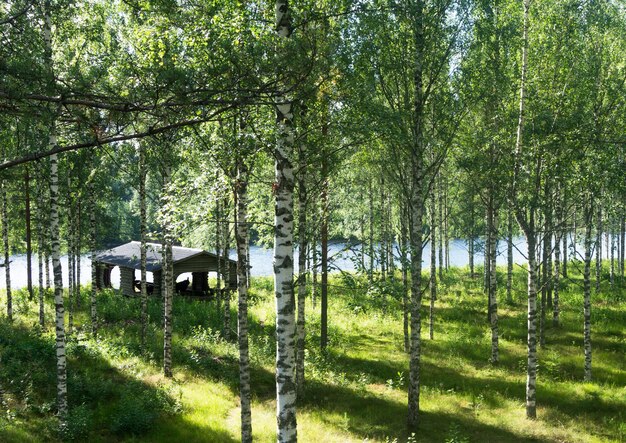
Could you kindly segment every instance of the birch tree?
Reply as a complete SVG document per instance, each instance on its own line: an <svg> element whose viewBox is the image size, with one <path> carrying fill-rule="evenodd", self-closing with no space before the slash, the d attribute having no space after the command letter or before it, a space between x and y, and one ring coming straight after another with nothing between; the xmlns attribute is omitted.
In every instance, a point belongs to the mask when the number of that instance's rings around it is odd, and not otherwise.
<svg viewBox="0 0 626 443"><path fill-rule="evenodd" d="M277 129L277 139L274 151L275 163L275 180L274 184L275 204L275 212L274 227L275 231L273 264L274 268L274 285L276 304L276 338L277 342L276 357L277 425L277 441L281 443L297 442L295 363L295 305L293 285L293 196L294 186L293 153L294 134L293 119L293 104L287 94L286 90L282 89L275 98ZM283 48L293 31L292 25L291 11L287 0L275 0L275 19L276 31Z"/></svg>

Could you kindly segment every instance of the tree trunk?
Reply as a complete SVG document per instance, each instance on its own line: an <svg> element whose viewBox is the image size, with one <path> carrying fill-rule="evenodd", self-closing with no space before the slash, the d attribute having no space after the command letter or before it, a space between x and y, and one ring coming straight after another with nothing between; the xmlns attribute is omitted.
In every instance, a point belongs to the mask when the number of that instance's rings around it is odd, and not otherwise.
<svg viewBox="0 0 626 443"><path fill-rule="evenodd" d="M306 304L306 293L307 275L306 262L308 245L307 242L307 192L306 185L307 163L304 145L305 141L301 141L298 148L300 166L298 176L298 241L299 245L298 266L298 277L297 282L298 288L297 309L298 313L297 320L296 382L297 382L297 393L299 401L304 398L305 375L305 346L306 332L305 328L306 320L305 312ZM303 110L303 120L305 117Z"/></svg>
<svg viewBox="0 0 626 443"><path fill-rule="evenodd" d="M537 296L536 283L537 275L536 258L536 241L534 229L534 223L532 223L529 231L525 233L527 238L528 252L528 304L527 327L527 372L526 395L526 413L528 419L536 419L536 380L537 366L536 343L536 300Z"/></svg>
<svg viewBox="0 0 626 443"><path fill-rule="evenodd" d="M81 309L81 240L81 208L80 193L77 197L76 208L76 228L74 232L75 234L75 261L76 265L75 278L76 282L75 287L76 294L75 298L76 302L76 309Z"/></svg>
<svg viewBox="0 0 626 443"><path fill-rule="evenodd" d="M590 270L592 255L592 225L593 207L592 196L589 201L585 210L585 239L584 276L584 301L583 305L584 321L584 353L585 357L584 368L584 381L591 381L592 375L592 359L591 336L591 285ZM598 231L600 231L600 221L601 213L598 209Z"/></svg>
<svg viewBox="0 0 626 443"><path fill-rule="evenodd" d="M562 228L560 227L554 231L554 276L553 287L554 291L553 304L553 326L558 328L560 320L559 318L560 314L559 298L560 284L560 272L561 266L560 262L561 258L560 243L560 239L559 235L562 235ZM558 218L557 225L562 225L564 222L562 207L561 206L556 214ZM557 195L557 203L561 203L560 199Z"/></svg>
<svg viewBox="0 0 626 443"><path fill-rule="evenodd" d="M247 295L248 287L247 277L248 267L248 239L247 208L248 202L247 189L248 173L244 158L238 157L238 173L235 186L237 207L235 237L237 248L237 257L238 317L239 372L240 386L241 426L241 442L252 442L251 403L250 371L249 354L248 331Z"/></svg>
<svg viewBox="0 0 626 443"><path fill-rule="evenodd" d="M431 248L430 279L429 283L430 289L429 324L429 338L434 340L434 306L436 298L437 283L436 260L436 203L435 190L434 187L430 195L430 240ZM440 272L441 274L442 258L441 242L440 241L439 258L440 258L439 265Z"/></svg>
<svg viewBox="0 0 626 443"><path fill-rule="evenodd" d="M6 281L7 311L7 317L11 322L13 319L13 305L10 272L10 254L8 230L8 214L7 201L6 182L4 179L0 184L0 189L2 204L2 232L4 251L5 283Z"/></svg>
<svg viewBox="0 0 626 443"><path fill-rule="evenodd" d="M411 213L410 238L411 246L411 319L409 376L408 399L408 430L412 431L417 429L419 422L420 370L421 350L421 315L420 311L422 300L421 276L422 268L422 228L424 208L424 164L425 146L423 138L423 119L425 111L425 103L422 66L425 45L424 32L424 10L425 6L423 0L417 0L414 10L413 37L415 45L414 62L415 62L413 82L414 89L413 110L411 158L411 190L409 206Z"/></svg>
<svg viewBox="0 0 626 443"><path fill-rule="evenodd" d="M322 175L323 179L321 195L321 206L322 204L320 238L321 236L321 291L320 346L322 351L325 352L328 344L328 203L328 167L325 155L322 161Z"/></svg>
<svg viewBox="0 0 626 443"><path fill-rule="evenodd" d="M443 189L443 238L445 250L445 254L444 254L446 265L446 271L450 269L450 232L448 228L449 214L450 209L448 203L448 179L446 176L443 181L444 186Z"/></svg>
<svg viewBox="0 0 626 443"><path fill-rule="evenodd" d="M626 216L622 215L622 221L620 231L620 238L621 236L620 242L619 259L620 263L619 268L620 268L619 273L623 279L625 273L624 266L626 264L625 260L626 256L624 249L626 246ZM622 207L622 211L624 210Z"/></svg>
<svg viewBox="0 0 626 443"><path fill-rule="evenodd" d="M38 272L38 281L39 321L40 327L43 329L45 325L45 314L44 291L43 251L44 247L44 223L45 219L43 214L44 212L44 195L43 191L44 187L44 173L40 171L40 174L36 174L37 184L36 198L37 198L36 204L37 208L36 212L37 232L37 250ZM42 164L38 164L38 168L42 168Z"/></svg>
<svg viewBox="0 0 626 443"><path fill-rule="evenodd" d="M436 230L438 234L433 238L433 243L435 238L437 236L438 244L438 254L439 264L438 275L440 280L444 279L443 278L443 270L445 266L444 261L443 237L442 233L444 224L443 211L444 202L442 184L442 178L440 173L437 181L438 185L436 188L438 195L438 221L433 227L433 234ZM434 242L433 245L434 248Z"/></svg>
<svg viewBox="0 0 626 443"><path fill-rule="evenodd" d="M163 360L165 377L171 378L173 376L172 369L172 356L171 352L172 332L172 322L173 324L172 313L173 293L174 287L173 276L172 247L173 237L170 224L170 208L165 207L164 223L162 227L164 240L163 261L164 288L163 292L164 310L164 358ZM168 164L165 168L163 176L163 193L167 196L170 177L170 168Z"/></svg>
<svg viewBox="0 0 626 443"><path fill-rule="evenodd" d="M610 234L610 247L609 245L610 251L610 285L612 289L614 287L615 277L615 252L617 244L616 241L616 233L614 227L613 229L614 224L612 223L611 229L607 231L607 239Z"/></svg>
<svg viewBox="0 0 626 443"><path fill-rule="evenodd" d="M602 232L603 228L602 217L602 207L598 203L597 214L597 219L596 240L595 244L596 248L596 254L595 285L595 291L597 294L600 290L601 277L602 269ZM585 253L587 252L585 249Z"/></svg>
<svg viewBox="0 0 626 443"><path fill-rule="evenodd" d="M369 184L369 257L370 255L369 264L368 280L370 285L373 283L374 265L375 258L374 251L374 208L372 183L372 179L370 177Z"/></svg>
<svg viewBox="0 0 626 443"><path fill-rule="evenodd" d="M514 208L517 221L526 236L528 248L528 285L527 344L527 371L526 394L526 415L528 419L536 419L536 374L537 366L536 343L536 303L537 293L536 242L535 207L532 203L529 212L518 204ZM513 185L513 198L516 198L517 186L517 181L521 167L521 158L523 139L525 109L526 79L528 64L528 37L530 0L523 0L523 18L522 57L520 87L519 116L517 128L515 151L515 159Z"/></svg>
<svg viewBox="0 0 626 443"><path fill-rule="evenodd" d="M276 381L277 403L277 442L282 443L297 442L296 402L297 396L295 378L295 305L293 285L293 207L294 175L292 159L293 153L294 136L292 103L285 93L280 93L276 99L277 123L277 139L274 151L275 165L275 206L274 273L276 308ZM280 41L286 42L292 33L291 13L287 0L276 0L275 17L276 29Z"/></svg>
<svg viewBox="0 0 626 443"><path fill-rule="evenodd" d="M221 290L221 280L222 276L221 261L219 258L222 254L222 220L221 199L217 197L216 201L215 214L216 218L215 233L216 238L215 242L216 254L218 258L217 262L216 283L216 288L215 288L217 311L221 312L221 301L222 297ZM216 174L216 183L218 180L220 175Z"/></svg>
<svg viewBox="0 0 626 443"><path fill-rule="evenodd" d="M407 230L408 215L407 211L404 207L401 211L400 221L401 225L401 245L402 267L402 276L403 294L402 298L403 314L403 325L404 349L407 354L410 350L409 329L409 304L408 293L409 289L408 284L408 258L407 249L408 245Z"/></svg>
<svg viewBox="0 0 626 443"><path fill-rule="evenodd" d="M225 273L226 277L224 283L223 299L224 303L223 320L223 336L226 341L230 340L231 324L231 308L230 304L231 294L231 288L228 287L230 280L228 276L230 267L228 264L230 244L230 228L228 220L230 216L230 209L227 201L225 198L224 203L225 226L224 227L224 241L222 255L225 268L226 266Z"/></svg>
<svg viewBox="0 0 626 443"><path fill-rule="evenodd" d="M507 302L509 305L513 304L512 289L513 263L513 220L512 213L509 209L507 216Z"/></svg>
<svg viewBox="0 0 626 443"><path fill-rule="evenodd" d="M96 171L95 162L94 163L91 175L88 183L89 203L90 231L91 266L91 280L90 303L90 310L91 328L92 336L96 337L98 328L97 319L97 289L98 285L97 278L96 258L97 240L96 209L95 178Z"/></svg>
<svg viewBox="0 0 626 443"><path fill-rule="evenodd" d="M73 242L74 220L74 213L72 193L72 182L71 178L72 172L69 158L67 158L68 171L67 174L67 217L67 252L68 274L68 328L67 332L70 336L73 331L74 298L74 249Z"/></svg>
<svg viewBox="0 0 626 443"><path fill-rule="evenodd" d="M139 141L138 149L139 157L138 171L139 175L139 192L140 214L140 280L141 302L141 348L145 353L146 347L146 338L148 322L148 309L147 276L147 222L146 199L146 179L147 171L145 145Z"/></svg>
<svg viewBox="0 0 626 443"><path fill-rule="evenodd" d="M490 193L488 217L489 217L489 222L488 226L490 231L489 238L490 238L489 265L489 300L490 304L489 308L491 332L491 362L496 364L499 360L499 347L498 324L497 299L497 285L496 262L497 234L498 227L497 224L497 210L495 207L493 189Z"/></svg>
<svg viewBox="0 0 626 443"><path fill-rule="evenodd" d="M32 272L32 246L31 223L31 214L30 191L30 176L28 166L26 163L24 178L25 200L25 211L26 233L27 277L27 287L29 295L29 299L32 300L34 295L33 293Z"/></svg>
<svg viewBox="0 0 626 443"><path fill-rule="evenodd" d="M383 281L386 279L386 239L385 206L385 194L384 196L385 188L384 176L381 172L380 195L380 235L379 250L381 277Z"/></svg>

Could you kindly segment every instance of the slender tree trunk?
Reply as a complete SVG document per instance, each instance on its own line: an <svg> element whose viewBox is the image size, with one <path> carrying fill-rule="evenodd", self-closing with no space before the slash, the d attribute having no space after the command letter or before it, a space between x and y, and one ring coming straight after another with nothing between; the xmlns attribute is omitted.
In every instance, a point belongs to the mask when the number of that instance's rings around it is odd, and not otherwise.
<svg viewBox="0 0 626 443"><path fill-rule="evenodd" d="M68 411L67 392L66 343L64 315L64 307L62 273L62 268L60 256L59 212L58 208L59 198L58 155L54 154L50 156L50 207L49 230L54 281L55 316L56 354L57 378L57 412L62 430L66 427ZM54 91L54 71L52 63L52 40L51 7L50 0L45 0L44 5L44 31L45 53L49 68L51 90ZM57 146L56 123L57 109L51 116L48 147L52 149Z"/></svg>
<svg viewBox="0 0 626 443"><path fill-rule="evenodd" d="M434 340L434 307L436 298L437 284L436 259L436 204L435 189L433 188L430 197L430 237L431 248L430 279L429 283L430 289L429 323L429 338ZM441 243L440 241L439 257L440 259L439 263L440 274L442 264Z"/></svg>
<svg viewBox="0 0 626 443"><path fill-rule="evenodd" d="M139 160L138 168L139 176L139 192L140 214L140 279L141 301L141 347L144 352L146 349L146 338L148 322L148 310L147 275L147 222L146 199L146 178L147 172L145 146L140 141L138 146Z"/></svg>
<svg viewBox="0 0 626 443"><path fill-rule="evenodd" d="M289 443L297 441L296 401L297 397L295 374L295 335L296 331L295 304L293 285L293 195L294 189L293 152L294 136L292 103L285 93L280 93L276 99L277 123L277 142L274 150L275 166L275 206L274 273L276 308L276 381L277 403L277 443ZM275 17L276 28L279 40L285 43L290 37L292 30L291 13L287 0L276 0Z"/></svg>
<svg viewBox="0 0 626 443"><path fill-rule="evenodd" d="M68 157L67 187L68 185L67 194L67 252L68 274L68 328L67 332L70 336L73 331L74 298L74 249L73 242L74 220L74 204L72 196L72 182L71 177L72 173L70 163Z"/></svg>
<svg viewBox="0 0 626 443"><path fill-rule="evenodd" d="M298 266L298 288L297 309L298 313L297 320L296 378L298 399L302 400L304 397L305 375L305 346L306 332L305 328L306 320L305 312L306 304L306 292L307 276L306 261L308 245L307 242L307 191L306 186L307 160L305 156L305 148L302 141L298 148L300 166L297 183L298 183L298 241L299 245ZM303 121L305 116L303 111Z"/></svg>
<svg viewBox="0 0 626 443"><path fill-rule="evenodd" d="M163 293L164 301L164 358L163 360L165 377L171 378L173 376L172 369L172 356L171 352L172 332L172 310L174 283L173 278L172 248L173 236L171 230L169 208L166 207L163 228L164 244L163 259L164 289ZM170 177L170 166L166 165L163 177L163 194L167 196Z"/></svg>
<svg viewBox="0 0 626 443"><path fill-rule="evenodd" d="M404 346L405 353L409 353L410 349L409 324L409 301L408 294L409 290L408 283L408 270L407 266L408 262L407 246L408 248L407 228L408 216L407 211L404 207L401 212L400 220L401 226L401 244L402 266L402 275L403 295L402 299L403 307L403 324Z"/></svg>
<svg viewBox="0 0 626 443"><path fill-rule="evenodd" d="M415 43L413 81L414 90L413 105L412 139L411 154L411 190L409 206L411 213L410 237L411 247L411 320L409 376L408 399L408 430L412 431L417 429L419 422L421 340L421 315L420 311L422 302L421 274L422 270L422 228L424 209L424 199L423 190L425 189L424 164L425 147L423 137L423 121L426 103L424 93L422 62L424 55L425 42L424 33L424 10L425 6L423 0L417 0L414 9L413 38Z"/></svg>
<svg viewBox="0 0 626 443"><path fill-rule="evenodd" d="M568 228L566 208L566 195L564 195L560 201L560 209L561 227L560 234L562 238L562 274L563 278L567 278L567 264L568 260L567 256L568 248ZM565 192L565 189L562 190Z"/></svg>
<svg viewBox="0 0 626 443"><path fill-rule="evenodd" d="M381 278L384 281L386 278L386 233L385 229L386 225L385 220L385 189L384 174L381 173L380 194L381 199L380 202L380 235L379 250ZM383 295L384 298L384 292Z"/></svg>
<svg viewBox="0 0 626 443"><path fill-rule="evenodd" d="M27 277L27 287L29 295L29 299L32 300L34 296L32 278L32 246L31 223L31 213L30 190L30 176L28 166L26 163L24 178L25 200L25 211L26 233Z"/></svg>
<svg viewBox="0 0 626 443"><path fill-rule="evenodd" d="M560 320L559 318L560 314L559 298L560 284L560 271L561 267L560 260L561 260L560 241L559 235L562 235L562 228L560 227L554 231L554 277L553 286L554 290L553 305L553 326L558 328ZM564 222L562 208L559 208L556 216L558 217L557 225L562 225ZM561 203L560 199L557 195L557 203Z"/></svg>
<svg viewBox="0 0 626 443"><path fill-rule="evenodd" d="M44 195L43 191L44 185L43 172L40 172L36 177L38 182L36 195L37 201L36 219L37 225L37 250L38 272L38 285L39 313L39 323L41 328L44 329L45 323L44 283L43 259L44 239ZM41 169L42 165L37 164Z"/></svg>
<svg viewBox="0 0 626 443"><path fill-rule="evenodd" d="M624 266L626 263L625 259L626 257L625 249L626 247L626 216L622 214L622 221L620 231L620 247L619 254L620 268L619 272L623 279L625 273ZM622 207L622 211L624 210Z"/></svg>
<svg viewBox="0 0 626 443"><path fill-rule="evenodd" d="M319 266L318 257L318 240L316 231L316 223L313 223L314 227L313 231L311 249L312 247L312 306L314 310L317 308L318 278L318 264Z"/></svg>
<svg viewBox="0 0 626 443"><path fill-rule="evenodd" d="M536 241L534 229L534 223L531 223L531 229L526 233L528 248L528 297L527 334L527 372L526 395L526 412L527 418L532 419L536 418L536 382L537 366L536 343L536 302L537 294L536 283L537 279L536 250Z"/></svg>
<svg viewBox="0 0 626 443"><path fill-rule="evenodd" d="M67 416L68 409L67 398L67 380L65 338L64 309L62 271L60 256L59 222L58 203L59 196L58 177L58 159L56 153L50 157L51 168L50 185L50 202L51 212L50 216L51 230L52 255L55 295L56 327L57 384L57 393L58 413L63 427ZM56 147L57 143L56 136L53 132L50 136L49 147Z"/></svg>
<svg viewBox="0 0 626 443"><path fill-rule="evenodd" d="M602 234L603 230L602 215L602 207L598 203L597 214L597 221L596 240L595 244L596 248L596 254L595 285L595 291L597 294L600 290L601 277L602 269ZM585 249L585 253L587 252Z"/></svg>
<svg viewBox="0 0 626 443"><path fill-rule="evenodd" d="M222 254L222 218L221 199L217 197L215 210L216 218L215 233L216 237L215 244L217 260L216 285L216 292L217 309L219 313L221 309L221 301L222 297L221 290L221 280L222 276L221 261L219 258ZM216 173L216 183L219 177Z"/></svg>
<svg viewBox="0 0 626 443"><path fill-rule="evenodd" d="M437 235L439 254L438 253L439 262L438 276L441 281L443 278L443 270L445 266L444 260L443 237L442 233L444 224L443 211L444 201L442 185L442 178L440 173L437 181L438 185L436 188L438 195L438 222L433 228L433 233L438 230L438 237ZM434 242L434 236L433 239Z"/></svg>
<svg viewBox="0 0 626 443"><path fill-rule="evenodd" d="M468 240L468 255L470 274L470 278L472 278L473 279L475 274L474 269L474 239L475 238L471 237Z"/></svg>
<svg viewBox="0 0 626 443"><path fill-rule="evenodd" d="M489 226L490 232L489 236L490 240L489 263L489 300L490 304L489 308L491 332L491 362L496 364L499 360L499 346L498 323L497 300L497 286L496 263L497 235L498 226L497 225L497 210L495 207L493 192L491 190L489 205Z"/></svg>
<svg viewBox="0 0 626 443"><path fill-rule="evenodd" d="M584 301L583 305L584 321L584 353L585 357L584 368L584 381L591 381L592 375L592 359L591 336L591 285L590 270L592 255L592 222L593 208L592 197L589 197L590 201L585 209L585 239L584 276ZM600 221L601 213L598 209L598 230L600 233Z"/></svg>
<svg viewBox="0 0 626 443"><path fill-rule="evenodd" d="M535 207L532 203L527 216L527 210L517 204L514 208L517 221L526 236L528 249L528 285L527 346L527 371L526 394L526 415L528 419L536 419L536 376L537 366L536 343L537 339L536 326L537 273L536 260L536 242ZM523 0L523 37L520 88L519 115L516 138L513 189L513 198L516 199L517 181L521 167L521 156L523 144L523 138L525 109L526 79L528 64L528 36L530 0Z"/></svg>
<svg viewBox="0 0 626 443"><path fill-rule="evenodd" d="M446 271L450 269L450 232L448 228L449 213L450 209L448 205L448 177L446 176L443 180L444 185L443 190L443 236L445 249L445 253Z"/></svg>
<svg viewBox="0 0 626 443"><path fill-rule="evenodd" d="M88 184L89 201L90 233L91 265L91 280L90 303L90 310L91 328L92 336L96 337L98 328L97 315L97 289L98 285L97 280L97 269L96 260L97 238L96 211L95 176L96 172L95 161Z"/></svg>
<svg viewBox="0 0 626 443"><path fill-rule="evenodd" d="M4 251L5 283L6 281L7 311L7 317L11 322L13 319L13 305L10 272L10 254L8 230L8 211L7 204L6 181L3 180L0 184L0 189L2 204L2 232Z"/></svg>
<svg viewBox="0 0 626 443"><path fill-rule="evenodd" d="M573 231L572 248L572 252L571 257L575 260L577 260L577 246L578 240L577 236L578 228L577 224L578 222L577 205L574 205L573 222Z"/></svg>
<svg viewBox="0 0 626 443"><path fill-rule="evenodd" d="M75 298L76 302L76 308L79 309L81 308L81 240L81 206L80 193L77 198L76 209L76 219L75 240L75 258L76 267L75 278L76 282L75 287L76 294Z"/></svg>
<svg viewBox="0 0 626 443"><path fill-rule="evenodd" d="M513 263L513 220L512 213L509 209L507 216L507 304L513 304L512 289Z"/></svg>
<svg viewBox="0 0 626 443"><path fill-rule="evenodd" d="M374 266L375 257L374 252L374 216L372 180L370 177L369 184L369 253L370 257L369 266L368 278L370 286L373 282Z"/></svg>
<svg viewBox="0 0 626 443"><path fill-rule="evenodd" d="M616 241L616 233L613 227L615 225L612 223L611 229L607 231L607 239L610 234L610 284L612 288L614 287L615 277L615 252L617 244Z"/></svg>
<svg viewBox="0 0 626 443"><path fill-rule="evenodd" d="M321 230L320 234L321 240L321 292L320 345L322 351L325 352L328 344L328 176L328 167L325 155L322 161L322 175L323 179L321 197L322 210L321 217Z"/></svg>
<svg viewBox="0 0 626 443"><path fill-rule="evenodd" d="M231 288L228 287L230 280L228 276L230 268L228 258L229 260L230 238L230 227L228 221L230 214L230 210L227 199L224 202L224 213L226 220L224 228L223 262L225 267L225 274L227 277L224 282L225 288L223 292L224 309L223 314L223 336L226 341L230 340L231 324L231 308L230 304L231 294Z"/></svg>
<svg viewBox="0 0 626 443"><path fill-rule="evenodd" d="M244 159L239 156L237 177L235 186L236 192L236 207L237 205L235 236L238 259L237 263L238 309L238 334L239 356L240 399L241 411L241 441L245 443L252 442L251 397L248 328L247 296L248 286L247 278L248 262L248 238L247 209L248 201L247 190L248 172Z"/></svg>

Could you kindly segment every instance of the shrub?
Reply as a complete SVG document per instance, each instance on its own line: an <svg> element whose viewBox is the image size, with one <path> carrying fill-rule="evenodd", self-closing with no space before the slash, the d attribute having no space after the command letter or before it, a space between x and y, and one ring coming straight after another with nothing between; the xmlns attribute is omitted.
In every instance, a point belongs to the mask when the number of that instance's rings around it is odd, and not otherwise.
<svg viewBox="0 0 626 443"><path fill-rule="evenodd" d="M68 416L67 423L60 431L62 439L72 441L81 440L79 441L84 441L88 434L93 422L93 412L84 404L70 410Z"/></svg>

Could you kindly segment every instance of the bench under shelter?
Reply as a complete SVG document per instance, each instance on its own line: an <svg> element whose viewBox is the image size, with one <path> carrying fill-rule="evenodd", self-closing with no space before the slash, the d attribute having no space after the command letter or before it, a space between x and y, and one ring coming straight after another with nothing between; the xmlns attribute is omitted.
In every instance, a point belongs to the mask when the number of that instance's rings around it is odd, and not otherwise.
<svg viewBox="0 0 626 443"><path fill-rule="evenodd" d="M191 273L192 279L186 292L197 296L208 295L212 292L209 287L208 278L209 272L220 272L226 290L234 290L237 284L236 261L218 256L203 250L178 246L172 246L173 268L173 283L175 287L177 277L184 273ZM120 290L124 296L138 296L137 286L135 282L135 270L141 270L141 243L137 241L132 241L96 254L96 285L98 289L105 288L111 288L111 272L117 265L120 270ZM152 295L159 297L162 293L163 276L162 267L162 245L157 243L147 243L146 254L146 271L153 273L153 286Z"/></svg>

